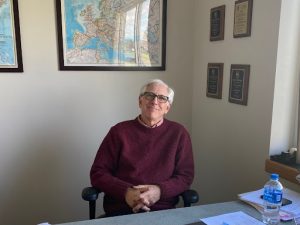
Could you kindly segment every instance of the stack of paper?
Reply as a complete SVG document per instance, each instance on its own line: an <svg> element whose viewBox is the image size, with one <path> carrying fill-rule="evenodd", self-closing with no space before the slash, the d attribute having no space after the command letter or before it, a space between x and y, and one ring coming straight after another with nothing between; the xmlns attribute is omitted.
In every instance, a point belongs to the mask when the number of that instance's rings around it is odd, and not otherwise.
<svg viewBox="0 0 300 225"><path fill-rule="evenodd" d="M287 206L282 206L280 212L280 216L282 220L288 220L292 219L295 215L299 214L300 208L300 193L298 193L289 189L285 188L283 190L283 197L288 199L292 201L292 204L286 205ZM263 201L260 197L263 193L263 189L259 189L261 190L258 190L241 194L238 195L239 199L251 205L256 208L259 212L262 212L263 208Z"/></svg>

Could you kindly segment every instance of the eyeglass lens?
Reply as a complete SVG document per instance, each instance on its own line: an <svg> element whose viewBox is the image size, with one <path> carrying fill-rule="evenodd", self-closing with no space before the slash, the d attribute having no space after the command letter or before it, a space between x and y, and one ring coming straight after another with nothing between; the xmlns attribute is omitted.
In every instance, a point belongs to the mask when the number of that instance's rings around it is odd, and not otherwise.
<svg viewBox="0 0 300 225"><path fill-rule="evenodd" d="M154 100L156 96L158 100L158 101L162 103L164 103L168 101L168 97L163 95L157 95L154 93L150 92L146 92L143 94L147 100Z"/></svg>

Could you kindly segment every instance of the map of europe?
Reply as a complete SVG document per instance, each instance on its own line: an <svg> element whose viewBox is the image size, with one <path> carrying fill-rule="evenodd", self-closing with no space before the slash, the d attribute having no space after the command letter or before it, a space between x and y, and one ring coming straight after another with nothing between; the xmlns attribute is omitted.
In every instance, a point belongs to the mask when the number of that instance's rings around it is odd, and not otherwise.
<svg viewBox="0 0 300 225"><path fill-rule="evenodd" d="M14 37L14 33L12 25L11 27L12 21L12 8L11 4L9 0L0 0L0 67L3 66L8 66L15 65L16 63L15 54Z"/></svg>
<svg viewBox="0 0 300 225"><path fill-rule="evenodd" d="M83 66L87 65L104 66L159 66L161 63L161 0L62 0L62 11L64 46L64 61L66 65L73 66Z"/></svg>

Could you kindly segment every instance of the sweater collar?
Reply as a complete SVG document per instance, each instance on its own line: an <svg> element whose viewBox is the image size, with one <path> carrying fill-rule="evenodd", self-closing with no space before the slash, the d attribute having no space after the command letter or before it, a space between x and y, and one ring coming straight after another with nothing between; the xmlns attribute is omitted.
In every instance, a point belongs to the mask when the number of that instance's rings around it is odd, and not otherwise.
<svg viewBox="0 0 300 225"><path fill-rule="evenodd" d="M163 124L164 119L161 120L157 123L151 126L147 125L142 119L141 115L140 114L137 118L137 119L139 122L139 123L148 128L154 128L158 127Z"/></svg>

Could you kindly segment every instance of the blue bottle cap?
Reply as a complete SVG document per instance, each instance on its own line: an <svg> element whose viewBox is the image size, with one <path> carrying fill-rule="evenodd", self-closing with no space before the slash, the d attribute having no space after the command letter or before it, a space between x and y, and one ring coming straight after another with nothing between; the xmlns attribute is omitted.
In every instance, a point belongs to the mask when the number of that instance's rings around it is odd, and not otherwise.
<svg viewBox="0 0 300 225"><path fill-rule="evenodd" d="M272 175L270 176L272 180L278 180L279 179L279 175L275 173L272 173L274 174L270 174Z"/></svg>

